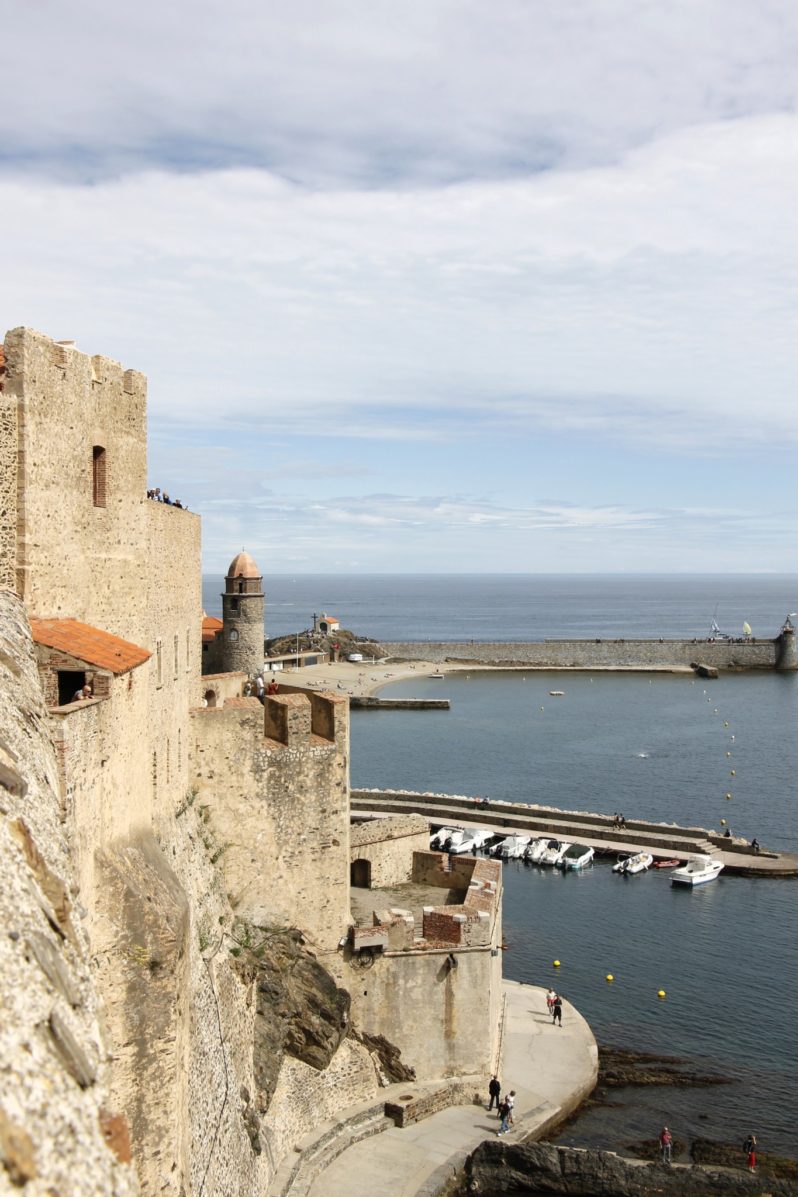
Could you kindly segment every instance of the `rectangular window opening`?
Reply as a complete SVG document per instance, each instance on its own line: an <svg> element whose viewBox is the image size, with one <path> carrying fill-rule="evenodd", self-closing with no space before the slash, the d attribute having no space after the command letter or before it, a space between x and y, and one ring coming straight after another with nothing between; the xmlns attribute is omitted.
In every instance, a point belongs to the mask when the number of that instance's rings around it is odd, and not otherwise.
<svg viewBox="0 0 798 1197"><path fill-rule="evenodd" d="M98 507L106 507L106 451L104 447L95 445L92 451L92 464L93 506Z"/></svg>

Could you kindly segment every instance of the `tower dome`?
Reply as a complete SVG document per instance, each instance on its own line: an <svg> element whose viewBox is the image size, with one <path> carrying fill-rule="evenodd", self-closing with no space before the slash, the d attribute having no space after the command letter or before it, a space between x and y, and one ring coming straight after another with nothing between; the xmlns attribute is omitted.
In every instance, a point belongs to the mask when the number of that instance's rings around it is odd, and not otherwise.
<svg viewBox="0 0 798 1197"><path fill-rule="evenodd" d="M247 552L242 550L233 559L228 569L226 578L236 578L241 577L247 579L260 578L261 576L258 566L252 556Z"/></svg>

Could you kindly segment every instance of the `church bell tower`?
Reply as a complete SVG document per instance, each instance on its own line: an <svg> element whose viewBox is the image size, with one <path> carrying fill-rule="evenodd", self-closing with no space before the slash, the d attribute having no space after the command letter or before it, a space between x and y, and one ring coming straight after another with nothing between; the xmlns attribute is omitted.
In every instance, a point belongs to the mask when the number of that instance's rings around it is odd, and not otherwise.
<svg viewBox="0 0 798 1197"><path fill-rule="evenodd" d="M222 596L223 616L222 643L220 657L220 672L242 671L250 675L258 674L264 667L264 625L265 603L261 576L257 565L251 555L242 550L232 561L226 575L225 591Z"/></svg>

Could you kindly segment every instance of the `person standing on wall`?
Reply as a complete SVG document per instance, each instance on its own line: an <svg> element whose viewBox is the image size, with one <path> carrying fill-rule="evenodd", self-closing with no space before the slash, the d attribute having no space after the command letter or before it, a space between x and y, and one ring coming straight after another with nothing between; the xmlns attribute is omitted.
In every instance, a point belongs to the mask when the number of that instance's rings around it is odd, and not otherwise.
<svg viewBox="0 0 798 1197"><path fill-rule="evenodd" d="M492 1110L495 1104L498 1113L501 1090L501 1085L497 1075L493 1074L488 1086L489 1098L488 1113Z"/></svg>

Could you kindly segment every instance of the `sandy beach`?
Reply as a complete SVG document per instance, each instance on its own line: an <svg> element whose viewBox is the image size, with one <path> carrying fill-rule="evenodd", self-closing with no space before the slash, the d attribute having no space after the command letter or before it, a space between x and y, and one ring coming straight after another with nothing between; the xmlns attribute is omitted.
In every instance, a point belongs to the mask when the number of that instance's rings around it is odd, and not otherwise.
<svg viewBox="0 0 798 1197"><path fill-rule="evenodd" d="M435 674L467 671L472 672L480 671L491 667L454 665L441 666L433 662L413 661L390 664L371 664L340 661L305 667L297 670L286 670L277 675L278 681L293 687L341 692L351 696L368 696L377 693L380 688L394 682L414 678L424 678Z"/></svg>

